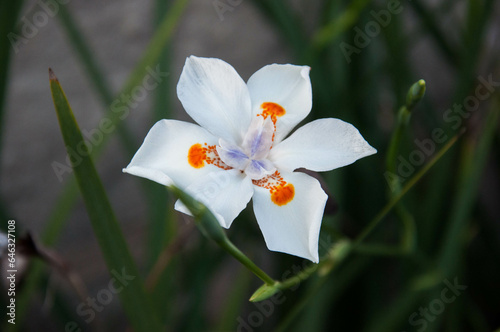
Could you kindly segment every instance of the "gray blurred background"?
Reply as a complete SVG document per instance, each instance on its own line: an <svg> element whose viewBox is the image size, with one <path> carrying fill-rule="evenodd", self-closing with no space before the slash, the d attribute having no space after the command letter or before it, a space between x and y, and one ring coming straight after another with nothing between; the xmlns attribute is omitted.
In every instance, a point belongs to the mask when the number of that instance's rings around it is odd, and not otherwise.
<svg viewBox="0 0 500 332"><path fill-rule="evenodd" d="M42 230L69 174L64 174L62 183L53 170L53 162L65 163L66 154L50 94L47 69L51 67L59 78L82 130L90 130L97 127L104 110L90 84L89 79L62 29L58 18L54 17L12 57L6 112L3 125L3 153L1 179L1 193L9 209L10 217L36 237ZM245 81L254 72L266 64L292 62L291 52L280 39L274 28L248 0L224 13L222 21L211 1L193 0L184 14L173 38L169 93L174 101L176 118L188 120L175 94L175 87L186 57L190 55L221 58L234 66ZM110 0L102 1L74 1L66 5L75 17L115 93L119 91L152 37L155 10L153 1ZM98 170L138 265L144 260L143 242L147 240L145 229L146 207L137 180L121 171L129 162L115 136L107 146L98 163ZM92 293L109 278L81 199L56 248L83 279ZM439 61L428 41L423 38L414 48L412 54L415 71L428 81L430 98L439 106L439 99L446 100L450 92L445 89L453 78L444 64ZM142 141L149 129L152 117L150 110L151 99L149 97L132 110L126 120L137 141ZM489 54L499 54L498 21L489 30L490 49L485 51L486 61ZM314 5L307 1L296 1L297 8L313 21L318 13ZM453 27L453 23L461 19L462 2L458 2L453 16L443 18L441 24ZM27 15L36 9L37 1L27 1L21 15ZM439 95L433 93L432 85L440 86ZM118 301L113 300L113 306L117 311ZM411 26L411 14L407 22Z"/></svg>

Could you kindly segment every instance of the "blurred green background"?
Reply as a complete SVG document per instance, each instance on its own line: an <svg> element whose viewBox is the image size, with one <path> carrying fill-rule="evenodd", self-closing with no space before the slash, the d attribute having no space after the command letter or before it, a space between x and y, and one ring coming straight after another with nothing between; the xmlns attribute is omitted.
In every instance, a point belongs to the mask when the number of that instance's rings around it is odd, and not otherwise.
<svg viewBox="0 0 500 332"><path fill-rule="evenodd" d="M500 5L495 0L445 1L332 1L279 0L75 1L66 0L0 1L0 209L2 230L6 232L8 220L16 220L17 260L27 264L17 274L16 299L16 325L7 324L8 315L2 315L1 330L44 331L127 331L134 320L127 308L135 308L108 290L118 271L109 271L68 163L51 96L47 68L55 70L85 138L90 141L94 162L138 270L137 282L144 280L147 296L154 310L148 313L169 331L492 331L500 328L500 135L499 131L500 93ZM330 198L321 231L320 253L326 254L332 246L363 237L351 254L341 260L336 260L298 285L265 302L253 303L247 301L262 282L198 231L191 220L173 211L174 198L160 185L122 173L153 123L162 118L189 120L176 97L175 88L186 56L193 55L225 59L247 80L254 71L269 63L290 63L310 66L314 101L309 120L332 116L352 123L379 152L348 167L320 174ZM278 280L290 277L311 264L301 259L268 251L249 206L227 232L230 239L270 275ZM128 97L152 69L164 73L158 88L128 102ZM408 89L420 79L426 80L426 93L420 102L406 111ZM406 195L380 218L376 217L403 189ZM102 118L114 121L112 130L102 131ZM110 111L116 104L125 107L118 118ZM1 294L2 308L8 302L6 282ZM37 246L21 241L29 231ZM2 256L2 280L6 272L5 252ZM87 297L98 299L95 309L86 301Z"/></svg>

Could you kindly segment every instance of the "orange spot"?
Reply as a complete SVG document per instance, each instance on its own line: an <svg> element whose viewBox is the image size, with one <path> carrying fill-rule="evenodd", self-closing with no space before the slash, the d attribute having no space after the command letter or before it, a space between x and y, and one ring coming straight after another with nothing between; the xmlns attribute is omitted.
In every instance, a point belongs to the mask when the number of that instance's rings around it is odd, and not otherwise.
<svg viewBox="0 0 500 332"><path fill-rule="evenodd" d="M198 143L191 146L188 153L188 161L191 166L195 168L201 168L205 166L204 162L207 158L206 153L207 148L203 148L201 144Z"/></svg>
<svg viewBox="0 0 500 332"><path fill-rule="evenodd" d="M196 143L190 147L187 158L190 165L195 168L199 169L205 166L205 162L208 164L213 165L219 168L226 170L233 169L224 163L219 156L216 149L216 145L208 145L205 142L203 147L200 143Z"/></svg>
<svg viewBox="0 0 500 332"><path fill-rule="evenodd" d="M277 118L283 116L286 112L284 108L278 104L277 103L269 102L265 102L261 104L261 108L263 111L262 113L257 115L258 116L263 116L264 119L267 119L268 116L270 116L274 126L274 132L272 138L273 143L274 141L276 130L276 128Z"/></svg>
<svg viewBox="0 0 500 332"><path fill-rule="evenodd" d="M284 108L278 104L271 102L265 102L260 105L263 110L262 116L263 115L265 119L267 116L271 116L271 119L275 122L277 117L279 117L283 116L286 112Z"/></svg>
<svg viewBox="0 0 500 332"><path fill-rule="evenodd" d="M293 200L295 194L295 190L293 185L285 181L277 170L276 172L263 178L259 180L252 180L253 184L255 185L269 190L272 202L279 206L283 206L287 204Z"/></svg>
<svg viewBox="0 0 500 332"><path fill-rule="evenodd" d="M293 200L295 193L294 186L291 184L287 184L286 186L282 187L278 187L275 192L271 194L271 199L276 205L281 206L288 204L289 202Z"/></svg>

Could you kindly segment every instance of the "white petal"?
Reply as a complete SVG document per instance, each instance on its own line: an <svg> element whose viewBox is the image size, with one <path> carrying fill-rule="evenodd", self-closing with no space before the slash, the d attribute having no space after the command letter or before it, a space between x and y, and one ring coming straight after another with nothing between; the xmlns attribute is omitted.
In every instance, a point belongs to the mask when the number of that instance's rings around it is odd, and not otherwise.
<svg viewBox="0 0 500 332"><path fill-rule="evenodd" d="M276 103L285 109L286 114L278 118L276 132L275 143L280 141L302 120L309 114L312 106L312 95L311 84L309 76L310 67L305 66L285 65L273 64L264 67L252 75L247 83L252 103L252 110L253 116L262 112L261 106L263 102L269 102Z"/></svg>
<svg viewBox="0 0 500 332"><path fill-rule="evenodd" d="M212 173L189 186L185 191L207 206L217 218L222 227L229 228L233 221L246 206L250 200L254 192L252 183L250 179L238 170L233 169L227 171ZM190 214L187 208L178 200L175 205L175 209L186 214Z"/></svg>
<svg viewBox="0 0 500 332"><path fill-rule="evenodd" d="M326 171L348 165L363 157L371 155L378 152L367 143L356 128L350 124L338 119L328 118L313 121L303 126L296 131L289 137L273 148L270 153L269 158L275 165L280 170L292 171L300 167L315 171Z"/></svg>
<svg viewBox="0 0 500 332"><path fill-rule="evenodd" d="M213 58L200 58L192 56L187 58L177 86L177 94L186 111L196 122L219 138L223 138L233 143L240 144L243 137L251 121L250 100L248 90L245 83L232 66L222 60Z"/></svg>
<svg viewBox="0 0 500 332"><path fill-rule="evenodd" d="M297 172L293 173L281 173L284 180L293 185L295 193L293 199L285 205L279 206L272 201L270 191L261 187L254 186L255 190L253 201L254 211L260 228L264 236L267 247L271 250L294 255L308 259L316 263L319 261L318 246L320 228L327 197L317 180L305 174Z"/></svg>
<svg viewBox="0 0 500 332"><path fill-rule="evenodd" d="M186 188L188 185L214 171L224 171L212 165L207 165L201 168L193 168L188 161L188 152L191 146L198 143L213 145L217 145L217 139L206 130L195 124L173 120L160 120L151 129L147 135L142 145L136 153L129 165L122 171L149 179L164 185L170 185L175 184L181 188Z"/></svg>

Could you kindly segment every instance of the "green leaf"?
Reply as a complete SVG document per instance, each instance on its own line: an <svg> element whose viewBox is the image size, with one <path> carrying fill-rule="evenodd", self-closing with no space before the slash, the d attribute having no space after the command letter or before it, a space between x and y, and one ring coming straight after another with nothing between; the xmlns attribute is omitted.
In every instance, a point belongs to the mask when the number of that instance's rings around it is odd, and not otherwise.
<svg viewBox="0 0 500 332"><path fill-rule="evenodd" d="M442 237L442 245L439 257L439 265L447 276L454 276L457 272L459 258L463 250L463 242L461 239L466 229L468 220L476 202L480 181L488 158L493 140L498 127L498 120L500 117L500 98L498 94L497 97L493 102L485 122L485 127L476 146L467 150L468 154L464 159L464 165L458 186L457 194L453 202L451 210L450 220Z"/></svg>
<svg viewBox="0 0 500 332"><path fill-rule="evenodd" d="M321 49L331 44L343 33L356 24L362 12L371 1L365 0L357 0L350 3L349 7L340 15L336 18L332 20L326 25L318 30L315 34L312 42L315 48Z"/></svg>
<svg viewBox="0 0 500 332"><path fill-rule="evenodd" d="M152 316L152 312L149 301L145 294L139 272L131 256L102 184L92 161L90 155L66 97L53 71L49 69L50 86L55 107L61 130L68 153L72 151L79 151L80 158L71 158L72 166L90 218L94 231L109 270L114 276L126 274L131 280L127 281L119 295L131 324L136 331L160 331L161 327L156 318Z"/></svg>

